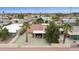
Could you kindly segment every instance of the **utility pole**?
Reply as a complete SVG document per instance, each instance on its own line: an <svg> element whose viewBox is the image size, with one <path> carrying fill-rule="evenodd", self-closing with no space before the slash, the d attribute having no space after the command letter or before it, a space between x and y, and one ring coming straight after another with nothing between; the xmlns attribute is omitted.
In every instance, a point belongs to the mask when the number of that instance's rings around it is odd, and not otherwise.
<svg viewBox="0 0 79 59"><path fill-rule="evenodd" d="M41 19L41 15L42 15L40 11L40 17Z"/></svg>
<svg viewBox="0 0 79 59"><path fill-rule="evenodd" d="M72 18L72 7L70 7L70 15Z"/></svg>
<svg viewBox="0 0 79 59"><path fill-rule="evenodd" d="M5 15L4 11L2 11L2 21L4 16Z"/></svg>

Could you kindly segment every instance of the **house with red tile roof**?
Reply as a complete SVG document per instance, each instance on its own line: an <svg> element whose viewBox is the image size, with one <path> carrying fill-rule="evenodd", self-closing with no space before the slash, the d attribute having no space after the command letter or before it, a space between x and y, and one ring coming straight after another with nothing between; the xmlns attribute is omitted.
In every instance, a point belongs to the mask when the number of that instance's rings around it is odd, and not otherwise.
<svg viewBox="0 0 79 59"><path fill-rule="evenodd" d="M26 30L30 33L31 33L36 30L43 30L43 26L40 24L32 24L30 28L31 29Z"/></svg>
<svg viewBox="0 0 79 59"><path fill-rule="evenodd" d="M38 38L43 38L45 34L45 29L46 29L48 24L32 24L30 28L31 29L26 30L29 31L27 32L33 34L33 37Z"/></svg>

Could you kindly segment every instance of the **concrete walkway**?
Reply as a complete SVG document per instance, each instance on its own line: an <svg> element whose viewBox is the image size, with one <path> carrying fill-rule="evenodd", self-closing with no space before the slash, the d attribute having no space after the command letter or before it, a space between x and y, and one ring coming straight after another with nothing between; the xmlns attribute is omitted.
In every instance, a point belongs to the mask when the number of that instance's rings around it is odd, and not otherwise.
<svg viewBox="0 0 79 59"><path fill-rule="evenodd" d="M23 35L19 36L19 37L15 42L15 44L19 44L23 45L25 42L26 38L25 33Z"/></svg>
<svg viewBox="0 0 79 59"><path fill-rule="evenodd" d="M17 30L16 36L7 44L13 44L17 39L18 41L18 39L20 36L21 28L18 32Z"/></svg>
<svg viewBox="0 0 79 59"><path fill-rule="evenodd" d="M72 42L72 40L68 38L66 38L65 43L66 44L71 44ZM63 35L61 35L59 41L60 39L60 43L63 43Z"/></svg>

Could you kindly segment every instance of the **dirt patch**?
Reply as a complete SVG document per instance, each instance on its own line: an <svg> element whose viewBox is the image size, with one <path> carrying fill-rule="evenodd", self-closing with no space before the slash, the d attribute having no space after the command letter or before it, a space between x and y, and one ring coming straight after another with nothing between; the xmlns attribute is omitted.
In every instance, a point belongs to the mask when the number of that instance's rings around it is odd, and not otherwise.
<svg viewBox="0 0 79 59"><path fill-rule="evenodd" d="M9 38L8 38L4 40L1 39L3 38L0 38L0 44L5 44L9 43L12 39L12 37L11 37Z"/></svg>

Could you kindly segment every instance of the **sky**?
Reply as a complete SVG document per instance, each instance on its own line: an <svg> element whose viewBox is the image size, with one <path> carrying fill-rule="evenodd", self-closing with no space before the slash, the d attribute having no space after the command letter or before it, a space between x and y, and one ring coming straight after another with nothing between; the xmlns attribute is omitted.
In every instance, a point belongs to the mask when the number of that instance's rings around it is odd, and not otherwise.
<svg viewBox="0 0 79 59"><path fill-rule="evenodd" d="M5 13L66 13L75 12L79 12L79 7L0 7L0 12L1 14L3 10Z"/></svg>

